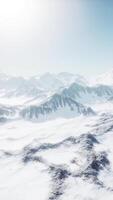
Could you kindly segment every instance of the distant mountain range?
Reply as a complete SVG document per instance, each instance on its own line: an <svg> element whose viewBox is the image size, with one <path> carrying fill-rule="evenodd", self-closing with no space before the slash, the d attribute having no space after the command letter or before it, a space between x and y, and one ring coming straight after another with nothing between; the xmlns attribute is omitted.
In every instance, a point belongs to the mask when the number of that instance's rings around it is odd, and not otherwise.
<svg viewBox="0 0 113 200"><path fill-rule="evenodd" d="M105 81L106 74L104 75L100 76L91 82L82 76L64 72L56 74L47 73L41 76L33 76L28 78L8 76L4 74L0 74L0 104L1 102L0 112L1 122L5 119L13 119L21 117L28 120L34 120L43 121L57 118L58 117L65 117L63 118L74 117L80 115L93 115L97 113L92 109L92 105L97 104L95 103L101 102L112 101L113 97L113 83L112 79L113 75L113 71L108 73L107 72L107 77L110 81Z"/></svg>
<svg viewBox="0 0 113 200"><path fill-rule="evenodd" d="M22 95L32 95L32 93L39 92L45 92L49 91L53 92L57 90L61 89L67 86L67 87L74 82L76 82L80 84L88 84L87 80L83 77L79 75L75 75L70 73L64 72L63 72L56 75L55 74L47 73L43 75L39 76L34 76L27 78L22 77L18 77L8 76L4 74L0 74L0 90L6 91L9 90L9 93L7 94L12 95L12 93L10 94L11 89L13 93L14 96ZM5 95L2 91L2 94L0 95ZM34 90L35 88L35 91L31 91ZM29 93L28 91L29 89Z"/></svg>

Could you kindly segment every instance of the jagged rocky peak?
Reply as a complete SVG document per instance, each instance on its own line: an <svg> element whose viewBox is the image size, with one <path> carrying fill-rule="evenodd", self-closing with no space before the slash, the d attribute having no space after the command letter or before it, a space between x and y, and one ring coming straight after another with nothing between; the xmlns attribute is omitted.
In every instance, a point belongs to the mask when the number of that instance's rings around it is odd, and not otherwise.
<svg viewBox="0 0 113 200"><path fill-rule="evenodd" d="M94 115L95 113L90 107L86 107L72 99L72 98L64 96L64 95L55 94L47 101L39 106L29 106L21 111L21 116L27 119L37 119L41 120L54 119L60 117L68 118L73 117L80 115Z"/></svg>
<svg viewBox="0 0 113 200"><path fill-rule="evenodd" d="M111 86L103 85L91 86L87 86L83 85L85 86L75 83L74 83L69 87L64 89L62 92L63 95L68 96L82 103L86 103L87 104L92 103L94 104L98 102L96 101L103 101L107 100L111 97L113 96L113 87Z"/></svg>

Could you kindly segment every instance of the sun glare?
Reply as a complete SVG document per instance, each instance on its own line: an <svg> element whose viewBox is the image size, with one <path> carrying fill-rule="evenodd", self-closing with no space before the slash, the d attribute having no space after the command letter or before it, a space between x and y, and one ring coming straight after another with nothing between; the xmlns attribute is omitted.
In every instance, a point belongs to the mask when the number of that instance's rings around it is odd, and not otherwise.
<svg viewBox="0 0 113 200"><path fill-rule="evenodd" d="M38 24L39 28L39 29L43 27L41 26L47 21L48 15L48 6L47 1L43 0L42 1L38 0L39 1L25 0L17 0L19 1L13 0L2 0L4 1L0 1L0 31L7 31L11 32L16 31L21 31L31 29L36 22ZM45 2L47 3L44 3ZM37 19L37 22L36 21Z"/></svg>

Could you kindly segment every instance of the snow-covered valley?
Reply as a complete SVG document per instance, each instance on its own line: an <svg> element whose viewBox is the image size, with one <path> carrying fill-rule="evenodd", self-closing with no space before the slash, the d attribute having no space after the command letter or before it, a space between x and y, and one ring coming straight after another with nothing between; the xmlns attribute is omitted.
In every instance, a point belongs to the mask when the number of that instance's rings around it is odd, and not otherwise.
<svg viewBox="0 0 113 200"><path fill-rule="evenodd" d="M15 92L9 95L7 95L12 89L12 84L9 88L9 82L7 83L8 78L2 78L0 82L3 84L0 90L5 91L4 96L1 91L0 100L1 104L0 105L0 199L3 200L56 200L104 200L113 200L113 115L113 104L112 100L113 96L113 87L112 83L109 85L91 85L83 78L81 76L75 80L75 76L66 73L61 73L57 78L60 77L60 83L56 83L56 76L50 81L50 75L45 74L50 83L48 88L44 88L39 92L29 90L29 84L31 83L31 78L29 83L27 78L27 94L24 93L17 93L17 88L15 87ZM14 79L18 86L23 80L18 79L18 81ZM50 87L52 83L56 84L54 91ZM35 81L32 78L32 85L36 81L40 79L35 77ZM43 77L43 86L47 84L46 81L44 85L44 75ZM38 91L41 86L37 85ZM40 84L42 84L41 79Z"/></svg>

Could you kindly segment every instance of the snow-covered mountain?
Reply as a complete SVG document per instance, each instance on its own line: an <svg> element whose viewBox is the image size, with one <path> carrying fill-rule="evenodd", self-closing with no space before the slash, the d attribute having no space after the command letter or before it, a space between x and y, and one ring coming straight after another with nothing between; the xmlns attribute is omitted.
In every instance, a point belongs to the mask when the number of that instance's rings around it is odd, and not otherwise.
<svg viewBox="0 0 113 200"><path fill-rule="evenodd" d="M57 78L61 81L62 81L65 86L69 86L71 84L76 82L77 83L83 85L88 85L89 84L88 80L84 77L80 75L76 75L71 73L63 72L61 74L60 72L57 76Z"/></svg>
<svg viewBox="0 0 113 200"><path fill-rule="evenodd" d="M71 83L76 82L82 84L86 84L87 82L84 77L80 76L81 75L76 75L68 73L64 72L66 73L55 74L47 73L43 75L39 76L35 76L26 78L22 77L17 77L9 76L4 74L0 74L0 90L5 91L7 92L3 94L3 92L2 91L1 95L8 95L6 94L8 91L9 97L11 94L12 96L12 91L14 96L22 95L34 95L32 96L36 95L35 92L35 90L37 94L39 92L54 91L54 92L63 88L70 85ZM29 93L28 91L29 89Z"/></svg>
<svg viewBox="0 0 113 200"><path fill-rule="evenodd" d="M34 80L36 84L37 85L45 91L55 91L63 87L64 87L64 84L63 83L60 79L59 80L55 74L48 73L44 73L46 74L39 76L41 77L36 78L38 77L32 77L32 80Z"/></svg>
<svg viewBox="0 0 113 200"><path fill-rule="evenodd" d="M94 104L101 101L105 101L111 98L112 96L113 98L113 86L102 85L90 86L85 86L75 83L73 83L69 88L65 88L62 92L63 95L67 97L69 96L70 97L82 103L89 104Z"/></svg>
<svg viewBox="0 0 113 200"><path fill-rule="evenodd" d="M66 118L75 117L79 115L94 115L95 113L90 107L86 107L79 103L69 97L66 97L62 95L55 94L47 101L39 106L29 106L21 111L21 116L26 119L33 120L44 121L52 119L52 120L60 117Z"/></svg>
<svg viewBox="0 0 113 200"><path fill-rule="evenodd" d="M111 70L107 72L100 75L94 79L93 79L92 83L95 84L99 84L108 85L112 85L113 87L113 69L111 69Z"/></svg>
<svg viewBox="0 0 113 200"><path fill-rule="evenodd" d="M17 112L18 114L17 110L19 110L15 107L11 107L2 105L0 105L0 123L5 122L9 121L7 120L16 119L17 117Z"/></svg>
<svg viewBox="0 0 113 200"><path fill-rule="evenodd" d="M12 110L15 110L13 118L17 119L22 117L22 118L31 120L42 121L64 117L65 118L69 118L77 116L82 114L84 115L88 115L96 113L94 109L94 105L101 102L105 103L107 101L112 101L113 95L113 86L107 85L95 85L91 86L84 78L78 75L74 75L70 73L63 73L65 72L55 75L47 73L42 76L38 77L37 76L33 77L26 78L20 77L10 77L3 75L0 76L1 85L0 96L1 96L0 100L2 104L7 108L6 114L1 113L1 119L5 117L8 119L12 119L12 115L8 114L8 118L6 115L10 108L10 114ZM5 92L3 95L3 90Z"/></svg>
<svg viewBox="0 0 113 200"><path fill-rule="evenodd" d="M95 79L95 83L91 84L81 76L63 72L59 74L53 74L47 73L42 76L34 76L29 78L8 76L4 74L0 74L0 199L3 200L33 200L37 199L42 200L101 200L113 200L113 119L113 92L112 75L102 75L100 80Z"/></svg>

